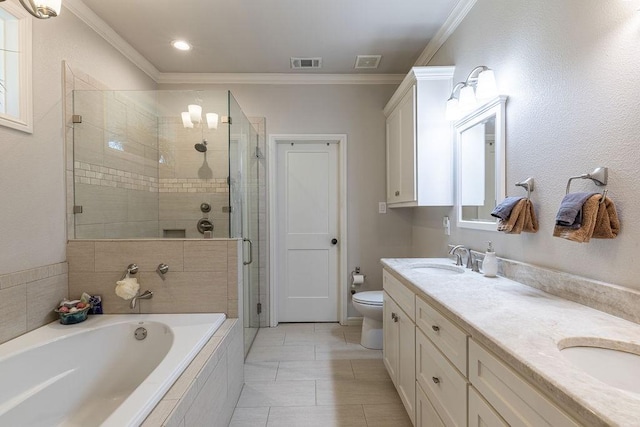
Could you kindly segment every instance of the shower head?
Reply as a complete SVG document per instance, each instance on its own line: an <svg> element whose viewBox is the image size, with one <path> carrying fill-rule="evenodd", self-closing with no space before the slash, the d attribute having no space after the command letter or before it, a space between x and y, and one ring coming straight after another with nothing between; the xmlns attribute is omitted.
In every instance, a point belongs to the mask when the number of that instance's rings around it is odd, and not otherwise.
<svg viewBox="0 0 640 427"><path fill-rule="evenodd" d="M205 153L207 150L207 141L203 139L202 143L198 143L194 145L194 147L198 152Z"/></svg>

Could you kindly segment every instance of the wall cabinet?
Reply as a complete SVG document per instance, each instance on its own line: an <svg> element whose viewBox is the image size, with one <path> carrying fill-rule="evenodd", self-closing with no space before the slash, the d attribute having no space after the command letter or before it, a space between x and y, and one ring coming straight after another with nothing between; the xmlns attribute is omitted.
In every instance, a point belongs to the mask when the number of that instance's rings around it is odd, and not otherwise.
<svg viewBox="0 0 640 427"><path fill-rule="evenodd" d="M401 84L384 109L386 118L387 160L387 202L389 207L432 206L453 206L453 145L451 123L445 119L445 105L451 91L454 67L414 67Z"/></svg>

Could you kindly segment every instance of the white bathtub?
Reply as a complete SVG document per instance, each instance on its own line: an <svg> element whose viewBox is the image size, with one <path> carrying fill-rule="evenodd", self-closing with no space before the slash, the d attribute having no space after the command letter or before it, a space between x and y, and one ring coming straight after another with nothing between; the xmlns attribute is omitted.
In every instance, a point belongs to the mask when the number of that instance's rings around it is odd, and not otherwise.
<svg viewBox="0 0 640 427"><path fill-rule="evenodd" d="M55 322L0 345L0 426L70 426L137 426L143 421L225 319L225 314L170 314L166 315L109 315L89 316L87 321L74 325L63 325ZM148 333L146 339L138 340L133 335L138 327L144 327Z"/></svg>

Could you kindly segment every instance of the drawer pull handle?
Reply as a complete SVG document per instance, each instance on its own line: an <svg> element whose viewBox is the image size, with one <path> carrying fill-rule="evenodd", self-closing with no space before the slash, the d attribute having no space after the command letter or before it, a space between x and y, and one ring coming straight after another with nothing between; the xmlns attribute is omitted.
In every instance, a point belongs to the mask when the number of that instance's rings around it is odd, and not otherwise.
<svg viewBox="0 0 640 427"><path fill-rule="evenodd" d="M395 196L399 196L400 195L400 191L396 191L395 194Z"/></svg>
<svg viewBox="0 0 640 427"><path fill-rule="evenodd" d="M392 318L394 322L398 322L398 317L396 313L391 313L391 318Z"/></svg>
<svg viewBox="0 0 640 427"><path fill-rule="evenodd" d="M432 377L432 380L435 384L439 384L440 383L440 379L437 377Z"/></svg>
<svg viewBox="0 0 640 427"><path fill-rule="evenodd" d="M436 332L439 332L440 328L440 327L436 325L432 325L432 330Z"/></svg>

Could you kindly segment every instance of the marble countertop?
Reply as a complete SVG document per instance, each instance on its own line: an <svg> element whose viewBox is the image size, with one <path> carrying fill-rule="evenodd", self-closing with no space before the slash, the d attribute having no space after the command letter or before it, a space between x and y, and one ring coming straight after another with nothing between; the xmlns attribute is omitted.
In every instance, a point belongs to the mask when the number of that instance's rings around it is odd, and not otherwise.
<svg viewBox="0 0 640 427"><path fill-rule="evenodd" d="M610 386L586 374L562 356L558 345L562 340L579 338L591 343L617 341L627 343L628 349L640 350L640 325L559 297L502 277L489 278L466 269L462 274L425 273L424 269L414 270L415 265L430 263L454 264L450 259L430 259L406 258L402 259L382 259L383 266L422 297L455 321L475 340L491 350L529 381L581 418L581 422L599 426L640 426L640 395Z"/></svg>

